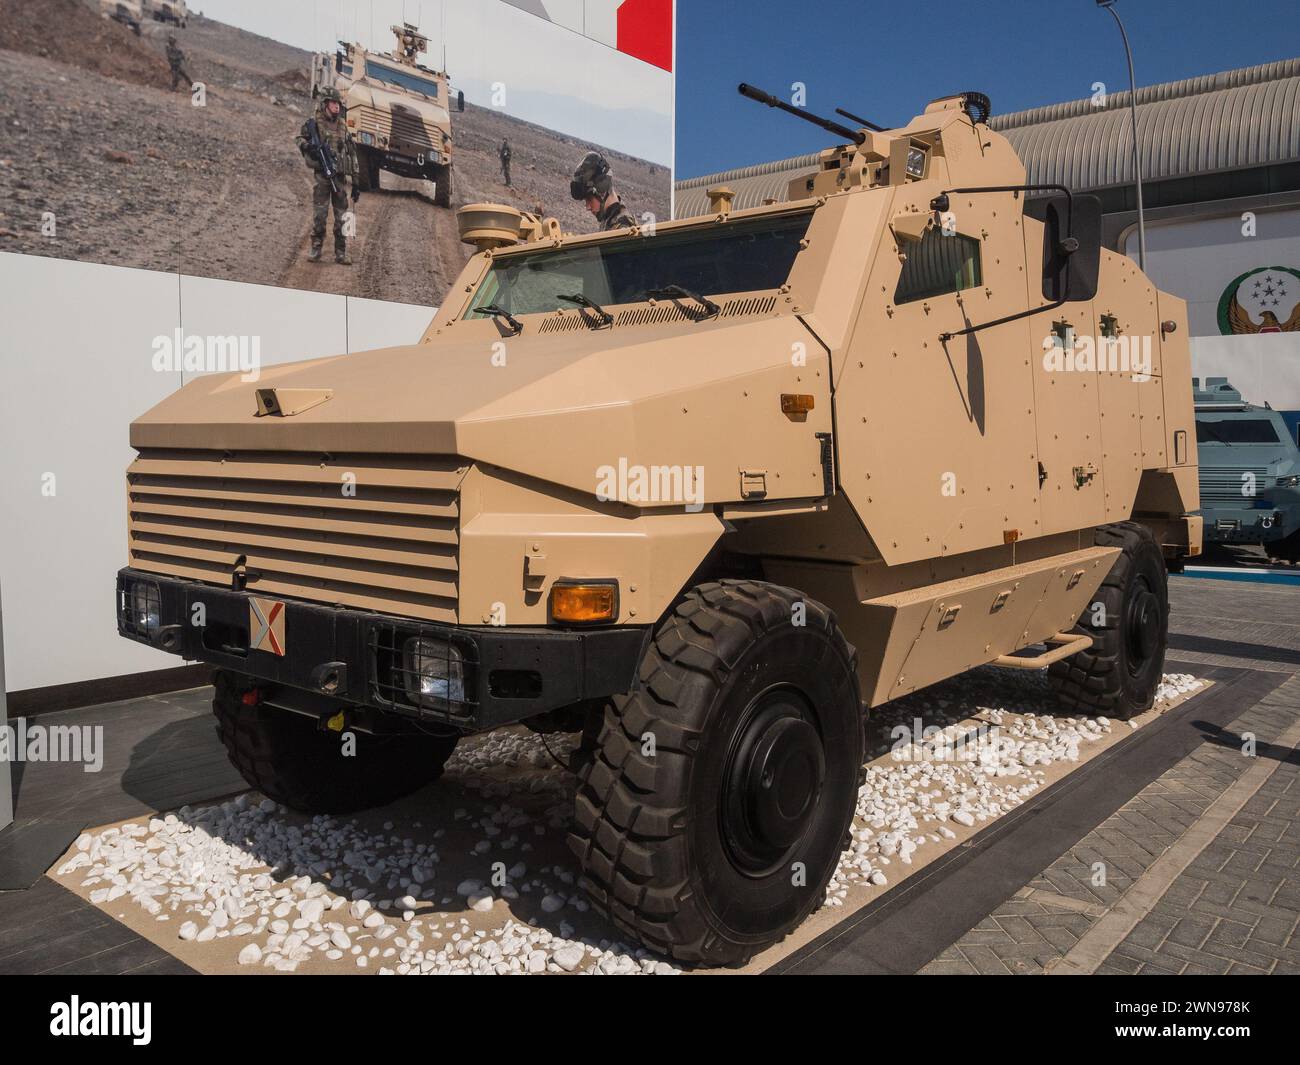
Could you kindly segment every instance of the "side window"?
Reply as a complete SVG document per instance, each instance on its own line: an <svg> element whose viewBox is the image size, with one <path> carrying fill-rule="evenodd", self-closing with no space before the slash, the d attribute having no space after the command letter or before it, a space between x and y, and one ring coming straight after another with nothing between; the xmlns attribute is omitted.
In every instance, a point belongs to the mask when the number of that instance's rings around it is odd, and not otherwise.
<svg viewBox="0 0 1300 1065"><path fill-rule="evenodd" d="M956 292L981 285L982 279L978 240L958 233L945 236L937 227L926 229L920 240L910 247L899 278L894 298L896 305Z"/></svg>

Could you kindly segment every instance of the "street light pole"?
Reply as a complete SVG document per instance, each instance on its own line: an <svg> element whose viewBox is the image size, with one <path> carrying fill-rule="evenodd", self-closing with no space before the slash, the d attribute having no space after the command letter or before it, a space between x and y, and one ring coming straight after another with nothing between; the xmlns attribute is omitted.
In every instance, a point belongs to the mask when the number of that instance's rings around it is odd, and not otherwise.
<svg viewBox="0 0 1300 1065"><path fill-rule="evenodd" d="M1127 60L1130 79L1130 107L1138 225L1139 251L1139 267L1145 271L1146 246L1145 237L1140 146L1138 140L1136 86L1132 54L1127 35L1121 19L1114 7L1115 0L1096 0L1098 6L1107 9L1115 20L1121 33Z"/></svg>

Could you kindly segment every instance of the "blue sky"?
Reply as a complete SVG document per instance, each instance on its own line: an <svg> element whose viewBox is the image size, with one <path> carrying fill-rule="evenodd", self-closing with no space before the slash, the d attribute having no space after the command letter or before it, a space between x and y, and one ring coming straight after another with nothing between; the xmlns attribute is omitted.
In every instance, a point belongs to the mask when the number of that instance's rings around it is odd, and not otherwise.
<svg viewBox="0 0 1300 1065"><path fill-rule="evenodd" d="M833 137L795 118L749 102L735 93L738 82L747 81L788 100L794 81L807 85L807 110L830 117L837 105L886 126L906 122L932 98L973 89L990 95L995 114L1092 95L1094 82L1104 82L1109 92L1127 90L1128 78L1121 38L1113 18L1091 0L932 0L925 2L861 0L678 0L676 175L678 179L816 150L834 142ZM1300 56L1300 1L1254 0L1247 5L1214 0L1119 0L1117 5L1132 44L1138 87Z"/></svg>

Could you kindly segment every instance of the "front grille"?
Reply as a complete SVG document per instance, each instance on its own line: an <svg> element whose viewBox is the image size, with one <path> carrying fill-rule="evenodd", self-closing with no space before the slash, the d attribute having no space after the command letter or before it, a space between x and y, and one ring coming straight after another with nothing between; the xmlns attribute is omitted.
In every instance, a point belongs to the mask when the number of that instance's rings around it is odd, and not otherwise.
<svg viewBox="0 0 1300 1065"><path fill-rule="evenodd" d="M1199 469L1199 484L1202 503L1211 502L1232 504L1239 507L1251 507L1256 498L1262 495L1273 486L1268 476L1268 468L1264 466L1223 466L1209 467L1202 465Z"/></svg>
<svg viewBox="0 0 1300 1065"><path fill-rule="evenodd" d="M443 134L439 128L427 126L416 113L399 106L387 112L367 107L351 109L350 115L356 119L358 133L367 132L375 135L377 141L381 136L388 139L390 148L398 146L407 150L431 153L442 148Z"/></svg>
<svg viewBox="0 0 1300 1065"><path fill-rule="evenodd" d="M330 455L272 452L169 451L145 449L128 469L130 563L138 569L230 587L238 564L248 591L445 622L457 621L459 485L468 465L455 457Z"/></svg>

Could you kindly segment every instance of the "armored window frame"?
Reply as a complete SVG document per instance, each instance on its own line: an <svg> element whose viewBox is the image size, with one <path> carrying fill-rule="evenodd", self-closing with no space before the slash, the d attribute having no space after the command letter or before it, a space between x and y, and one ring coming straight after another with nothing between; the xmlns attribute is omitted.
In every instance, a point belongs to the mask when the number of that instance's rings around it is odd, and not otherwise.
<svg viewBox="0 0 1300 1065"><path fill-rule="evenodd" d="M945 232L936 226L925 229L920 240L909 246L896 286L893 303L899 305L956 293L982 285L982 267L979 240L957 232Z"/></svg>

